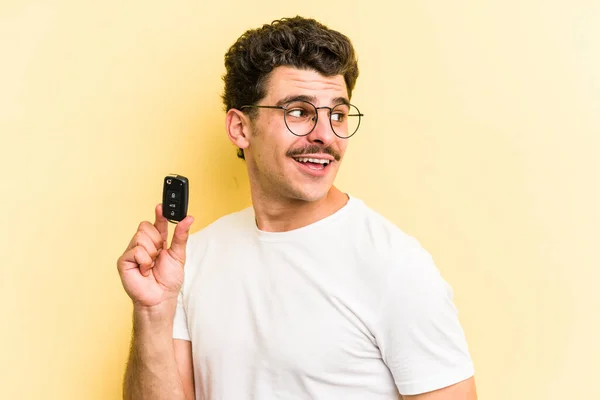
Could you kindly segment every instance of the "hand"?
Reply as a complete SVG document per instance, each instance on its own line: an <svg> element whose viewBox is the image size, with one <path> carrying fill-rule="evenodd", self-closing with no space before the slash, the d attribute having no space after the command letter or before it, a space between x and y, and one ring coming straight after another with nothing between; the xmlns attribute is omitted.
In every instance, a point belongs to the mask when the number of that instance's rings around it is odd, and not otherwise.
<svg viewBox="0 0 600 400"><path fill-rule="evenodd" d="M184 273L183 269L186 257L186 247L190 228L194 220L192 216L188 216L177 224L175 228L170 248L167 248L168 226L168 221L162 214L162 207L160 203L155 209L155 220L154 225L147 221L141 223L126 250L117 261L117 267L125 290L136 306L152 307L167 301L176 301L180 288L183 283Z"/></svg>

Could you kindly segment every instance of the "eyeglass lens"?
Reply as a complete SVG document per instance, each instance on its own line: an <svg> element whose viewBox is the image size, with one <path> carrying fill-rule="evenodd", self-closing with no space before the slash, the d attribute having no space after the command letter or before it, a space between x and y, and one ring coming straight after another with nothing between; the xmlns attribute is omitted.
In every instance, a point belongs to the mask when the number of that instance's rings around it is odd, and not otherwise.
<svg viewBox="0 0 600 400"><path fill-rule="evenodd" d="M302 101L288 103L285 107L285 122L289 130L295 135L302 136L309 134L315 126L317 121L317 110L312 104ZM341 104L334 107L329 115L330 125L335 134L341 137L348 137L354 134L358 129L360 122L360 114L358 109L351 105Z"/></svg>

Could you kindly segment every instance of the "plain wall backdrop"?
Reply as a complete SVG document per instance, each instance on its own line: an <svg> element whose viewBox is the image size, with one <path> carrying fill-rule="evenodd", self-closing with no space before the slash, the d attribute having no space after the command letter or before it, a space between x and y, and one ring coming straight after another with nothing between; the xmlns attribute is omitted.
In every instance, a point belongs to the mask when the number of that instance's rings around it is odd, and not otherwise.
<svg viewBox="0 0 600 400"><path fill-rule="evenodd" d="M365 115L360 131L352 139L336 185L364 201L417 239L431 252L445 279L451 284L475 364L479 398L487 400L522 399L530 400L599 399L600 349L599 243L600 208L600 2L595 0L417 1L157 1L5 1L0 2L0 129L2 149L0 271L0 397L4 399L118 399L130 338L132 306L120 283L115 263L142 220L153 220L153 208L160 200L163 176L171 172L188 176L191 186L190 214L196 217L194 232L223 215L250 205L246 169L226 137L221 99L224 52L244 31L285 16L311 16L351 37L359 56L360 77L352 99Z"/></svg>

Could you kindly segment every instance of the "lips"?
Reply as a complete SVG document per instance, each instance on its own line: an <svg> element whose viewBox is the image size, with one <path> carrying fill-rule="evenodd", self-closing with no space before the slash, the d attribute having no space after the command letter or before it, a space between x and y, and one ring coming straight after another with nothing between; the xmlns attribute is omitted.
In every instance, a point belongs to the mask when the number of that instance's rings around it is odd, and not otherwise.
<svg viewBox="0 0 600 400"><path fill-rule="evenodd" d="M314 176L324 176L327 172L332 162L333 161L327 158L305 157L293 157L294 161L299 167L301 171L309 175Z"/></svg>
<svg viewBox="0 0 600 400"><path fill-rule="evenodd" d="M315 166L322 166L324 167L328 165L331 161L328 159L321 158L305 157L295 157L294 159L298 162L306 164L310 166L311 164Z"/></svg>

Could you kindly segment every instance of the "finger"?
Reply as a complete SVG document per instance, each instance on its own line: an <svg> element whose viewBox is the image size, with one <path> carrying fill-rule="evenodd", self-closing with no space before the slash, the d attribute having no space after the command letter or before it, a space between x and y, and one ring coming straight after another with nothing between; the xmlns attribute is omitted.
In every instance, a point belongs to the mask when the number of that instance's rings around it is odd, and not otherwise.
<svg viewBox="0 0 600 400"><path fill-rule="evenodd" d="M162 239L161 235L155 226L147 221L145 221L139 224L137 235L141 234L147 236L152 242L157 249L163 248L164 243ZM133 247L135 247L134 239L136 239L136 235L132 240Z"/></svg>
<svg viewBox="0 0 600 400"><path fill-rule="evenodd" d="M155 209L155 221L154 225L160 234L163 243L166 245L168 237L168 222L166 218L162 214L162 204L158 204Z"/></svg>
<svg viewBox="0 0 600 400"><path fill-rule="evenodd" d="M194 219L192 216L188 216L185 218L176 225L170 249L170 255L181 263L185 263L186 246L189 235L190 228L194 221Z"/></svg>
<svg viewBox="0 0 600 400"><path fill-rule="evenodd" d="M145 277L149 276L150 272L154 267L155 265L155 261L153 261L149 264L145 263L145 264L140 265L140 273Z"/></svg>
<svg viewBox="0 0 600 400"><path fill-rule="evenodd" d="M161 239L160 235L154 226L147 221L147 225L150 227L150 231L144 230L139 230L133 237L130 243L129 248L133 248L137 246L142 246L147 252L153 260L157 257L160 249L162 249L163 243Z"/></svg>
<svg viewBox="0 0 600 400"><path fill-rule="evenodd" d="M146 251L142 246L137 246L127 251L118 259L117 264L118 269L121 274L129 270L143 267L147 270L153 263L152 259Z"/></svg>
<svg viewBox="0 0 600 400"><path fill-rule="evenodd" d="M134 256L135 262L139 265L140 271L143 276L148 276L149 272L148 271L154 266L154 262L150 256L142 246L137 246L132 250L135 250L133 254Z"/></svg>

